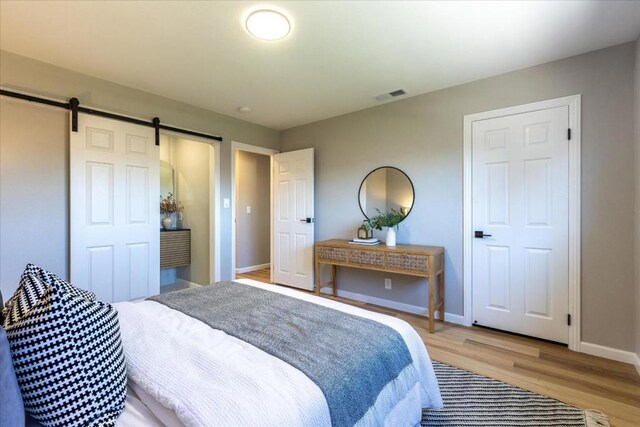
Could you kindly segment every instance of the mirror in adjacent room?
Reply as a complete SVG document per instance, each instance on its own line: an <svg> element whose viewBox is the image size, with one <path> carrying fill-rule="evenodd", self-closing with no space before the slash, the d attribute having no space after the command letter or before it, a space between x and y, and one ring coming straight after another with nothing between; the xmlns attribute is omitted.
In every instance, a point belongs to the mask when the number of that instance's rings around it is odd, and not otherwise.
<svg viewBox="0 0 640 427"><path fill-rule="evenodd" d="M174 230L182 227L177 225L181 218L179 213L168 213L163 211L163 207L166 211L172 204L175 205L176 200L175 171L171 164L163 160L160 160L160 198L161 222L163 230ZM167 212L173 212L171 209Z"/></svg>
<svg viewBox="0 0 640 427"><path fill-rule="evenodd" d="M399 169L394 167L384 166L373 170L365 177L360 186L359 193L359 202L361 210L367 219L369 219L379 214L379 212L385 213L393 209L402 212L406 218L413 206L415 195L413 184L407 175Z"/></svg>
<svg viewBox="0 0 640 427"><path fill-rule="evenodd" d="M166 198L170 192L175 195L175 175L174 170L170 163L162 160L160 162L160 198Z"/></svg>

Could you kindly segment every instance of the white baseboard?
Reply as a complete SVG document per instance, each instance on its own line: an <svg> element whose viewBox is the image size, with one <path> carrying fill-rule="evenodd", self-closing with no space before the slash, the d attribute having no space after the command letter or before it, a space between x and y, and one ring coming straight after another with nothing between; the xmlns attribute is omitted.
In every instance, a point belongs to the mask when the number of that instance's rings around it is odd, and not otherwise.
<svg viewBox="0 0 640 427"><path fill-rule="evenodd" d="M185 287L192 288L202 287L202 285L192 282L188 281L183 279L177 278L175 284L178 285Z"/></svg>
<svg viewBox="0 0 640 427"><path fill-rule="evenodd" d="M271 267L271 263L268 263L264 264L257 265L241 268L236 268L235 271L236 274L241 274L255 271Z"/></svg>
<svg viewBox="0 0 640 427"><path fill-rule="evenodd" d="M445 312L445 315L444 320L447 322L465 326L464 320L464 316Z"/></svg>
<svg viewBox="0 0 640 427"><path fill-rule="evenodd" d="M409 304L394 301L376 297L338 289L337 296L380 306L410 313L418 315L427 316L428 312L427 308ZM458 315L445 312L445 321L458 324L462 324L465 317ZM328 294L332 291L330 287L324 287L320 289L322 293ZM436 319L440 316L436 311Z"/></svg>
<svg viewBox="0 0 640 427"><path fill-rule="evenodd" d="M587 342L580 342L579 351L588 354L618 361L634 365L640 375L640 355L630 351L626 351ZM384 307L419 315L425 316L429 313L427 308L422 307L357 293L338 289L337 294L338 296ZM464 316L445 312L445 321L464 326ZM322 287L321 292L329 295L332 291L331 287ZM437 313L435 318L439 318L439 313Z"/></svg>
<svg viewBox="0 0 640 427"><path fill-rule="evenodd" d="M596 344L581 341L579 350L580 352L626 363L635 365L637 369L640 371L638 356L634 352L621 350Z"/></svg>
<svg viewBox="0 0 640 427"><path fill-rule="evenodd" d="M616 349L586 342L581 342L579 351L588 354L618 361L634 365L640 375L640 356L633 352ZM338 296L384 307L419 315L426 316L428 312L426 308L418 306L385 299L338 289L337 294ZM445 312L445 321L456 324L464 325L464 316ZM332 290L331 287L321 287L321 293L330 294ZM437 312L436 318L440 317Z"/></svg>
<svg viewBox="0 0 640 427"><path fill-rule="evenodd" d="M175 283L177 278L177 269L175 268L166 268L160 270L160 286L170 285Z"/></svg>

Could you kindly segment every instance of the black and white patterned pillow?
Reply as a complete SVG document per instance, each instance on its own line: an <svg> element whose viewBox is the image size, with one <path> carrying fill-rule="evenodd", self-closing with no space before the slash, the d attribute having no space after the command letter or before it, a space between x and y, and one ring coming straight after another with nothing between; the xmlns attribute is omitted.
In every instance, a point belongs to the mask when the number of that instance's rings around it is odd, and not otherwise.
<svg viewBox="0 0 640 427"><path fill-rule="evenodd" d="M18 288L13 295L7 302L3 311L2 318L11 323L25 315L30 308L42 297L49 286L56 285L72 294L91 300L95 300L95 296L92 292L80 289L73 286L52 273L33 264L28 263L21 277Z"/></svg>
<svg viewBox="0 0 640 427"><path fill-rule="evenodd" d="M40 276L26 270L19 289L20 293L13 302L13 308L20 306L5 319L5 327L10 344L13 363L26 410L38 421L45 426L113 426L124 409L126 394L126 368L117 314L114 308L108 304L85 297L87 291L82 291L59 279L43 283Z"/></svg>

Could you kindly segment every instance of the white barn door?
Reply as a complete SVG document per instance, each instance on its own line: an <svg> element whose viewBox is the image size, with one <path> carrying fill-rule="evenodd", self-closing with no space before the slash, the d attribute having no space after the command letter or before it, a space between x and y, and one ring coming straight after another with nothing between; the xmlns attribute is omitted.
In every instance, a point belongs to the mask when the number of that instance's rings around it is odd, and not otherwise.
<svg viewBox="0 0 640 427"><path fill-rule="evenodd" d="M568 343L569 235L569 173L568 106L547 109L473 122L472 133L472 191L473 207L472 220L475 236L472 247L472 294L474 323L563 343Z"/></svg>
<svg viewBox="0 0 640 427"><path fill-rule="evenodd" d="M78 120L78 132L71 132L70 139L70 271L71 281L74 285L94 292L100 301L113 302L139 299L159 293L159 147L155 145L154 129L104 118L79 113Z"/></svg>
<svg viewBox="0 0 640 427"><path fill-rule="evenodd" d="M277 283L309 290L314 290L313 270L314 220L314 150L312 148L273 155L273 243L274 247L273 256L273 280Z"/></svg>

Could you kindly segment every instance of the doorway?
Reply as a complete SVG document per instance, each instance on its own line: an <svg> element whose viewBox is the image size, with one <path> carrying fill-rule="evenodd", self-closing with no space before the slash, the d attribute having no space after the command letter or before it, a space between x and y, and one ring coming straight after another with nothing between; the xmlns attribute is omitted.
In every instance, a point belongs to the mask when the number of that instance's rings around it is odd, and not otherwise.
<svg viewBox="0 0 640 427"><path fill-rule="evenodd" d="M579 347L579 243L580 239L579 166L580 131L579 116L580 96L576 95L547 101L465 116L464 127L464 261L465 323L491 327L568 344L571 349Z"/></svg>
<svg viewBox="0 0 640 427"><path fill-rule="evenodd" d="M170 193L173 197L173 201L178 208L177 212L162 214L169 221L160 225L161 272L160 276L161 292L165 292L206 285L215 282L220 273L218 268L219 228L217 201L219 193L219 144L176 133L163 133L160 137L160 198L166 200Z"/></svg>
<svg viewBox="0 0 640 427"><path fill-rule="evenodd" d="M245 275L259 274L263 281L267 276L271 282L272 239L271 214L272 209L271 172L272 165L271 156L278 151L237 142L232 142L231 159L232 179L232 195L231 202L233 226L231 239L232 245L232 278L248 277Z"/></svg>

